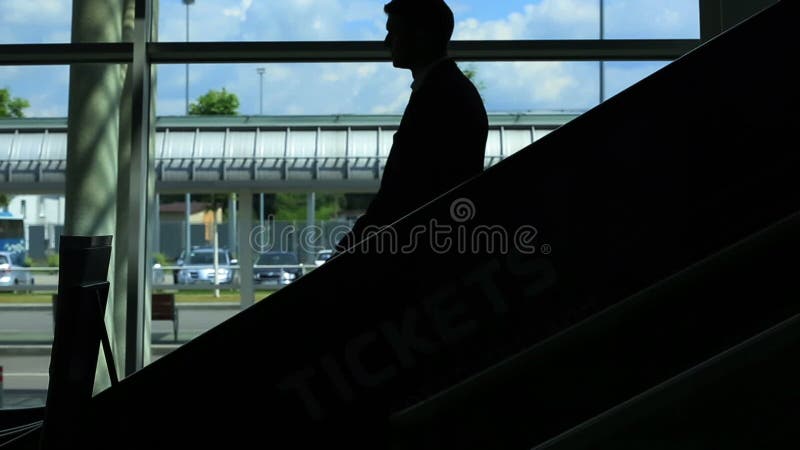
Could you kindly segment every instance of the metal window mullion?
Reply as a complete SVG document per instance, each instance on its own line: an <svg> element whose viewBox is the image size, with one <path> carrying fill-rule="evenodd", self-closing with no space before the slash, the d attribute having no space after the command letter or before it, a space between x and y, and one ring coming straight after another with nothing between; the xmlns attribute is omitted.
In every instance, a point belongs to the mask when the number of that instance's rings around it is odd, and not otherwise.
<svg viewBox="0 0 800 450"><path fill-rule="evenodd" d="M562 60L584 61L611 60L623 61L640 60L670 60L681 56L699 44L699 39L621 39L609 40L587 39L566 39L562 40L502 40L480 41L451 41L448 53L455 59L472 61L533 60L543 61ZM391 60L390 54L381 41L315 41L310 42L162 42L149 44L149 53L152 60L156 63L274 62L387 62Z"/></svg>
<svg viewBox="0 0 800 450"><path fill-rule="evenodd" d="M119 43L104 42L100 43L89 43L81 42L79 43L40 44L0 44L0 66L7 65L63 65L81 63L104 63L108 64L121 63L132 63L133 44L127 42Z"/></svg>
<svg viewBox="0 0 800 450"><path fill-rule="evenodd" d="M704 42L712 38L722 32L723 27L722 18L722 0L699 0L699 18L700 40Z"/></svg>
<svg viewBox="0 0 800 450"><path fill-rule="evenodd" d="M664 60L676 59L700 44L701 39L631 39L589 40L532 40L452 41L448 53L457 60L482 61L502 61L525 60L531 61ZM146 44L150 64L222 62L387 62L392 59L381 41L306 42L159 42ZM0 44L0 65L59 65L75 63L131 63L133 48L129 43L83 43L79 44ZM714 36L722 29L720 0L700 0L701 35L704 40Z"/></svg>
<svg viewBox="0 0 800 450"><path fill-rule="evenodd" d="M125 240L128 246L128 259L126 330L125 375L130 375L144 366L145 298L150 280L146 270L148 234L147 230L148 214L141 214L141 211L149 212L148 186L151 168L150 151L149 147L151 122L151 66L148 60L146 47L151 31L151 0L137 0L135 10L135 22L133 35L132 132L131 162L129 184L130 231Z"/></svg>

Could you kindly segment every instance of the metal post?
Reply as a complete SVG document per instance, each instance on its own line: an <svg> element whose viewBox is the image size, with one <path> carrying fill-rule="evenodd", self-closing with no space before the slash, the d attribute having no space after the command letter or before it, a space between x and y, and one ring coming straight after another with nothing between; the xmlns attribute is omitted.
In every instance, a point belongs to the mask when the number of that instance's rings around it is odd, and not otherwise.
<svg viewBox="0 0 800 450"><path fill-rule="evenodd" d="M316 220L315 216L316 202L315 192L309 192L307 195L307 227L305 233L306 236L311 236L307 233L313 233ZM306 248L305 263L310 265L314 263L315 248ZM300 242L309 242L304 240ZM312 236L312 238L316 238L316 236Z"/></svg>
<svg viewBox="0 0 800 450"><path fill-rule="evenodd" d="M240 211L241 215L238 225L239 252L238 256L240 287L240 302L242 310L254 304L253 269L254 265L253 260L253 252L250 246L250 229L253 223L252 216L253 194L248 191L242 191L238 193L241 210Z"/></svg>
<svg viewBox="0 0 800 450"><path fill-rule="evenodd" d="M259 99L259 115L263 115L263 77L265 72L265 68L261 67L257 68L257 72L259 75L260 80Z"/></svg>
<svg viewBox="0 0 800 450"><path fill-rule="evenodd" d="M185 233L184 256L184 260L187 260L191 251L191 194L186 192L185 197Z"/></svg>
<svg viewBox="0 0 800 450"><path fill-rule="evenodd" d="M220 293L218 288L219 282L218 272L219 270L219 260L218 255L219 251L218 228L218 221L217 214L218 208L216 202L216 195L212 196L213 218L213 283L215 287L214 292L215 298L220 298Z"/></svg>
<svg viewBox="0 0 800 450"><path fill-rule="evenodd" d="M605 86L604 61L600 59L599 66L599 103L603 102L605 98L605 92L604 94ZM602 40L604 39L604 0L599 0L599 39Z"/></svg>
<svg viewBox="0 0 800 450"><path fill-rule="evenodd" d="M260 193L260 200L259 215L260 229L262 233L266 231L265 228L265 195L264 193Z"/></svg>
<svg viewBox="0 0 800 450"><path fill-rule="evenodd" d="M185 111L188 116L189 113L189 66L188 62L185 66ZM189 6L194 3L195 0L183 0L183 2L186 6L186 42L190 42L189 8Z"/></svg>
<svg viewBox="0 0 800 450"><path fill-rule="evenodd" d="M154 177L154 148L151 144L154 120L152 105L152 69L147 58L147 44L152 38L152 6L150 1L136 2L133 50L132 125L131 170L128 184L130 216L130 231L126 239L129 262L128 266L127 291L125 374L130 375L143 367L145 355L145 340L146 324L145 313L151 278L147 274L153 270L148 261L149 250L146 244L150 238L148 214L152 200Z"/></svg>
<svg viewBox="0 0 800 450"><path fill-rule="evenodd" d="M722 13L722 0L700 0L699 9L700 7L700 39L703 41L707 41L721 32L723 28Z"/></svg>
<svg viewBox="0 0 800 450"><path fill-rule="evenodd" d="M153 245L152 249L153 253L160 253L161 248L160 247L160 194L155 194L154 199L154 205L153 209L154 213L153 220Z"/></svg>
<svg viewBox="0 0 800 450"><path fill-rule="evenodd" d="M237 202L236 193L230 193L228 201L228 245L229 249L232 254L238 255L236 235L237 233Z"/></svg>

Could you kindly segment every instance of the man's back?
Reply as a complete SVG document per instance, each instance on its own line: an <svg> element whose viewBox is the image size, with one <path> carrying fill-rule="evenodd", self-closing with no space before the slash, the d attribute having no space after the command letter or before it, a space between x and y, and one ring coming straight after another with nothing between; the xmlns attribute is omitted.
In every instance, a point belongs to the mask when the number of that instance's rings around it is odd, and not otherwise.
<svg viewBox="0 0 800 450"><path fill-rule="evenodd" d="M385 167L379 191L366 212L358 221L344 246L348 246L364 238L364 231L373 231L378 227L387 225L483 170L485 149L488 132L488 118L478 91L451 59L445 59L435 64L412 94L394 139Z"/></svg>
<svg viewBox="0 0 800 450"><path fill-rule="evenodd" d="M482 101L475 87L447 55L447 45L452 35L455 21L452 11L443 0L392 0L383 7L387 17L385 45L390 52L394 67L411 70L414 80L413 91L396 134L384 170L380 188L364 215L356 223L352 231L336 245L338 252L347 249L381 227L388 225L453 187L483 170L485 145L488 133L488 121Z"/></svg>

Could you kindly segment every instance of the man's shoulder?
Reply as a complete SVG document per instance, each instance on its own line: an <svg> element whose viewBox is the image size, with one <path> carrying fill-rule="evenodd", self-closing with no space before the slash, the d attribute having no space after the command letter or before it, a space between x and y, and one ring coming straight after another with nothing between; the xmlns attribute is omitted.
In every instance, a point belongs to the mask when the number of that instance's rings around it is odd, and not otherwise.
<svg viewBox="0 0 800 450"><path fill-rule="evenodd" d="M434 68L422 89L420 89L420 94L432 97L448 97L456 99L471 100L480 99L480 95L475 87L452 59L448 59L443 61Z"/></svg>

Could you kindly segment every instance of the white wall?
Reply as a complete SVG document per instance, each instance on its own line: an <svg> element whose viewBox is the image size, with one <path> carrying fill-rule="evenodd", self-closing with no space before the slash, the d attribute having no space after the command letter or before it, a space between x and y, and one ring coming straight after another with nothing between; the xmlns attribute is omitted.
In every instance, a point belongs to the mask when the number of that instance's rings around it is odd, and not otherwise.
<svg viewBox="0 0 800 450"><path fill-rule="evenodd" d="M43 225L45 228L45 239L49 239L51 248L54 247L55 226L64 224L65 201L63 196L55 195L15 195L11 200L8 206L8 211L14 215L23 217L25 221L26 245L29 249L28 238L28 227L32 225Z"/></svg>

